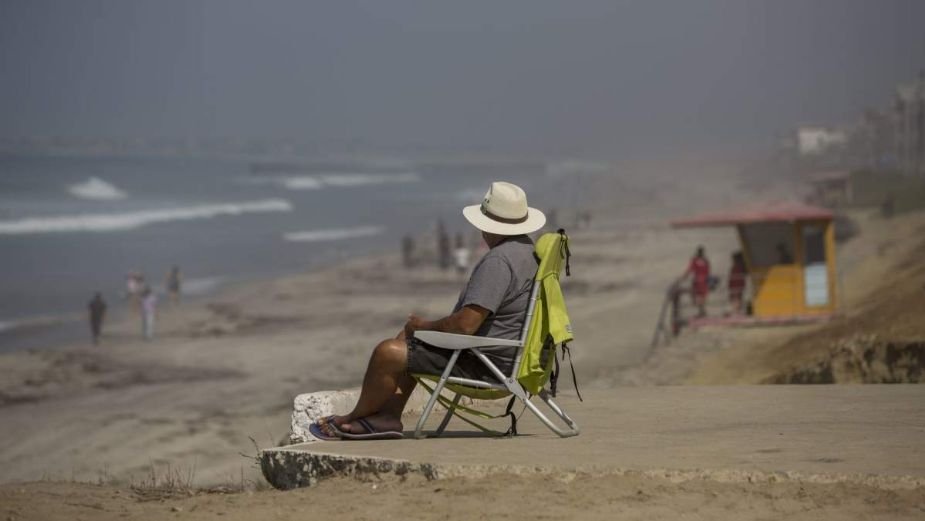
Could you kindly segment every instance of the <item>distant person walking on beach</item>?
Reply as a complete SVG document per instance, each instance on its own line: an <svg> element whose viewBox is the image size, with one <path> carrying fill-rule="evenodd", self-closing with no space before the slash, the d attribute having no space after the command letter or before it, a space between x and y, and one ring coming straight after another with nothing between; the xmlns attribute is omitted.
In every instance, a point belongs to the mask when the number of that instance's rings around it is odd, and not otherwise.
<svg viewBox="0 0 925 521"><path fill-rule="evenodd" d="M470 259L470 250L465 244L464 235L461 232L456 234L455 239L455 247L453 253L455 265L457 273L461 278L468 270Z"/></svg>
<svg viewBox="0 0 925 521"><path fill-rule="evenodd" d="M414 239L407 233L402 239L401 247L402 253L402 261L403 265L406 269L414 266Z"/></svg>
<svg viewBox="0 0 925 521"><path fill-rule="evenodd" d="M698 317L702 317L706 316L706 302L709 291L710 268L710 264L705 255L704 247L699 245L694 255L690 261L687 269L682 275L678 282L679 283L683 281L688 277L692 277L691 293L693 302L698 307Z"/></svg>
<svg viewBox="0 0 925 521"><path fill-rule="evenodd" d="M175 304L179 302L181 291L182 275L181 275L179 266L174 265L168 273L165 280L165 286L171 302Z"/></svg>
<svg viewBox="0 0 925 521"><path fill-rule="evenodd" d="M582 229L590 228L592 216L591 212L588 210L584 210L579 212L577 218L577 228Z"/></svg>
<svg viewBox="0 0 925 521"><path fill-rule="evenodd" d="M728 289L728 296L732 309L732 313L737 315L742 313L743 294L746 283L746 268L743 254L739 251L732 253L732 263L730 269L727 283Z"/></svg>
<svg viewBox="0 0 925 521"><path fill-rule="evenodd" d="M146 340L152 340L154 335L154 329L156 314L157 297L155 293L149 286L145 286L141 294L142 325L143 335Z"/></svg>
<svg viewBox="0 0 925 521"><path fill-rule="evenodd" d="M93 344L98 345L106 310L106 304L102 297L100 292L96 292L94 296L88 304L89 318L89 322L92 336Z"/></svg>
<svg viewBox="0 0 925 521"><path fill-rule="evenodd" d="M449 235L446 230L444 225L442 219L438 219L436 227L437 241L437 259L440 269L444 270L450 267L451 260L450 241Z"/></svg>
<svg viewBox="0 0 925 521"><path fill-rule="evenodd" d="M129 301L130 309L134 312L138 312L140 309L140 302L141 294L144 288L144 278L141 273L133 270L128 273L126 277L126 297Z"/></svg>

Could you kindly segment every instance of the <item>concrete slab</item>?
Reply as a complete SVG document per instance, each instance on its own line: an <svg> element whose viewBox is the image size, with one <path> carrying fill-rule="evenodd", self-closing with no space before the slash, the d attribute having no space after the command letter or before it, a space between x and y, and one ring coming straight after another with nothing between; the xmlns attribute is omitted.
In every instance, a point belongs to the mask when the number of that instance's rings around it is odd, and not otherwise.
<svg viewBox="0 0 925 521"><path fill-rule="evenodd" d="M605 473L642 473L677 479L712 479L724 481L782 480L795 479L822 482L848 481L888 488L925 486L925 386L910 385L840 386L637 387L587 391L583 404L567 393L558 400L583 429L578 438L560 439L526 413L519 424L521 437L501 439L480 436L462 422L453 422L443 438L419 440L314 442L262 450L261 465L267 480L279 489L306 486L333 475L372 476L419 474L427 479L464 475L476 476L494 472ZM405 423L410 431L416 419L410 417ZM439 422L439 413L430 418L433 427Z"/></svg>

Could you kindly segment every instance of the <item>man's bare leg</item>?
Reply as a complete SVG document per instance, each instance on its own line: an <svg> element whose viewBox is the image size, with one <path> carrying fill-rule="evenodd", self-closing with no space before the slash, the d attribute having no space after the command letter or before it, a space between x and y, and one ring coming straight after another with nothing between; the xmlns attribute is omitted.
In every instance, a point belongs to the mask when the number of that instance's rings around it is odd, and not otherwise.
<svg viewBox="0 0 925 521"><path fill-rule="evenodd" d="M378 430L402 430L401 414L416 384L415 380L406 373L407 359L407 345L403 339L390 339L382 342L374 349L366 372L357 404L349 414L335 418L334 423L342 430L349 432L363 432L362 427L358 429L350 422L363 417Z"/></svg>
<svg viewBox="0 0 925 521"><path fill-rule="evenodd" d="M403 425L401 418L404 408L417 382L409 376L404 375L398 389L386 403L379 412L366 416L357 416L357 418L364 418L368 424L378 431L403 431ZM356 426L351 422L341 424L339 428L346 432L361 433L365 433L366 429L361 426Z"/></svg>

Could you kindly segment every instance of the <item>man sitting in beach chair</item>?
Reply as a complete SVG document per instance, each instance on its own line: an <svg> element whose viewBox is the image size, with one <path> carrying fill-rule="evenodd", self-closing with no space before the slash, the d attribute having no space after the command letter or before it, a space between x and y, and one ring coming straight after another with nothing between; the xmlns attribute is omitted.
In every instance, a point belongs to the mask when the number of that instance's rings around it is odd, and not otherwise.
<svg viewBox="0 0 925 521"><path fill-rule="evenodd" d="M413 375L442 375L455 353L460 353L448 376L499 384L498 377L472 350L445 345L441 349L414 337L416 331L431 331L502 339L489 349L480 350L505 376L511 375L525 331L524 327L538 266L533 242L527 235L543 227L545 220L543 213L528 206L524 190L510 183L494 181L481 204L463 208L464 217L480 231L490 249L475 267L451 314L437 320L428 320L412 315L396 338L382 341L373 349L357 404L349 414L324 418L311 425L310 431L318 440L402 438L402 412L417 382Z"/></svg>

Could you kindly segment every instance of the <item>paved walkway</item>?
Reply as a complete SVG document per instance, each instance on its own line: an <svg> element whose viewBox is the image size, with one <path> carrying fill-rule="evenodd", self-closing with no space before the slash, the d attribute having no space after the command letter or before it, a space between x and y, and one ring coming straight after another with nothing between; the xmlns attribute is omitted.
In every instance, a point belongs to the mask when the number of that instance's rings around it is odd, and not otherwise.
<svg viewBox="0 0 925 521"><path fill-rule="evenodd" d="M721 479L751 479L755 476L775 475L782 479L840 480L925 485L925 385L839 386L639 387L588 391L582 404L570 394L561 397L560 402L582 428L581 436L565 439L558 438L526 413L519 425L522 436L511 439L477 437L463 422L453 422L442 439L308 443L264 451L261 464L269 481L283 488L305 485L331 474L422 472L431 478L449 474L534 468L550 471L622 472L639 471L667 474L663 469L687 471L687 475ZM410 431L417 418L405 421ZM438 413L431 418L434 426L439 421Z"/></svg>

